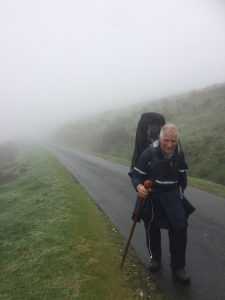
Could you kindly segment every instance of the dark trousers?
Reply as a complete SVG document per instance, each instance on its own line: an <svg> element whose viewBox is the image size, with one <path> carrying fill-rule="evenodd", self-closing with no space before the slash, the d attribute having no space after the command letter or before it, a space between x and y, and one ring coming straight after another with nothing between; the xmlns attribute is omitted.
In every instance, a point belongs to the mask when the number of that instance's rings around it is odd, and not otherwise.
<svg viewBox="0 0 225 300"><path fill-rule="evenodd" d="M168 231L169 240L170 260L170 264L172 269L175 270L183 269L185 266L185 258L187 239L187 229L177 231L172 228L169 228ZM146 241L150 256L158 260L161 260L162 253L161 244L161 235L160 228L154 222L146 222L144 223L146 232Z"/></svg>

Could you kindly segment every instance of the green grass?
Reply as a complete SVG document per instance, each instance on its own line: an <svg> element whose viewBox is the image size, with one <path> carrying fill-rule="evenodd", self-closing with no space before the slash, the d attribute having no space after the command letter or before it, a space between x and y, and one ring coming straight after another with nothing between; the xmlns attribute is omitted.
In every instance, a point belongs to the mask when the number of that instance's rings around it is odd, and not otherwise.
<svg viewBox="0 0 225 300"><path fill-rule="evenodd" d="M47 152L35 149L30 151L20 160L20 164L16 166L16 175L0 185L0 249L1 255L0 260L1 264L0 277L0 299L83 299L99 300L142 299L163 299L161 295L151 280L146 269L138 263L132 251L129 251L123 270L120 270L121 252L125 245L125 241L70 173L66 170L51 156Z"/></svg>
<svg viewBox="0 0 225 300"><path fill-rule="evenodd" d="M188 183L189 185L197 188L208 192L219 196L225 198L225 186L221 184L217 184L213 182L205 180L198 178L188 177Z"/></svg>

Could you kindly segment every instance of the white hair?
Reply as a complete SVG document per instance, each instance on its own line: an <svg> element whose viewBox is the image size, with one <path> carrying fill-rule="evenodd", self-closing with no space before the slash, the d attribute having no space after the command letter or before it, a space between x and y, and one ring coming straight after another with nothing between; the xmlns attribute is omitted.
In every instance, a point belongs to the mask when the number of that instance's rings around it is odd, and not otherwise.
<svg viewBox="0 0 225 300"><path fill-rule="evenodd" d="M172 123L168 123L164 125L161 129L160 133L159 138L163 138L165 135L166 134L168 133L172 134L177 137L177 141L179 138L179 132L175 124Z"/></svg>

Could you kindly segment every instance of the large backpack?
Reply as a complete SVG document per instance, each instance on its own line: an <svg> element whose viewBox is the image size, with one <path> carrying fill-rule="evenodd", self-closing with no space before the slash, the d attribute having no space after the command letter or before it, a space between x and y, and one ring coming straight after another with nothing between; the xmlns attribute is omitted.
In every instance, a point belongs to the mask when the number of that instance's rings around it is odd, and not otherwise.
<svg viewBox="0 0 225 300"><path fill-rule="evenodd" d="M149 144L152 144L158 137L162 126L165 125L165 119L163 115L159 113L155 112L147 112L142 114L137 126L136 133L135 144L132 158L130 171L129 175L131 176L132 174L132 170L137 160L141 154Z"/></svg>

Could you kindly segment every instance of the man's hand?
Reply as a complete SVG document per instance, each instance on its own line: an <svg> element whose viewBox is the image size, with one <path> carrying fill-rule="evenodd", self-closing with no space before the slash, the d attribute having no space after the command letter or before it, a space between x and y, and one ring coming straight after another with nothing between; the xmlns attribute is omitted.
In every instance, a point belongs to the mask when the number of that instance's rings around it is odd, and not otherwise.
<svg viewBox="0 0 225 300"><path fill-rule="evenodd" d="M148 193L151 189L150 190L150 186L148 187L147 185L147 189L144 185L140 184L137 186L138 195L139 197L144 199L145 198L147 197Z"/></svg>

